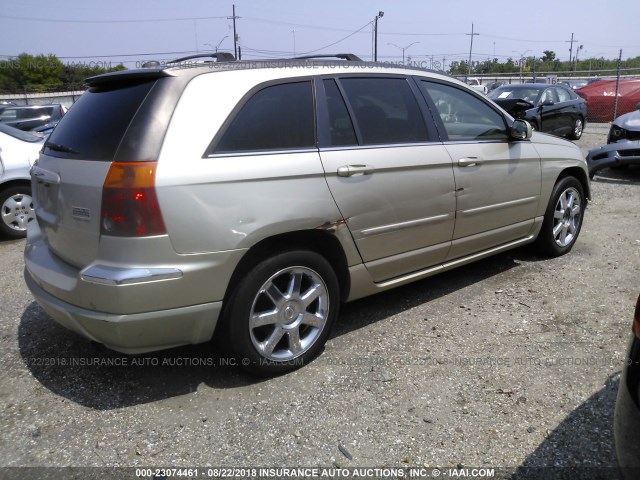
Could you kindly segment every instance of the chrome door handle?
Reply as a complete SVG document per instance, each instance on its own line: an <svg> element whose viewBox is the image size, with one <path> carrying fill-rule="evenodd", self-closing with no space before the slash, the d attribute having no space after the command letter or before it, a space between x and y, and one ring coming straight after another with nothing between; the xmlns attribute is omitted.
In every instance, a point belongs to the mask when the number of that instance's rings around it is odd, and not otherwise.
<svg viewBox="0 0 640 480"><path fill-rule="evenodd" d="M476 157L471 157L467 158L462 158L458 160L458 166L463 167L468 167L477 166L481 164L481 161Z"/></svg>
<svg viewBox="0 0 640 480"><path fill-rule="evenodd" d="M348 177L358 175L365 175L373 173L374 167L367 165L362 165L345 165L338 167L337 175L341 177Z"/></svg>

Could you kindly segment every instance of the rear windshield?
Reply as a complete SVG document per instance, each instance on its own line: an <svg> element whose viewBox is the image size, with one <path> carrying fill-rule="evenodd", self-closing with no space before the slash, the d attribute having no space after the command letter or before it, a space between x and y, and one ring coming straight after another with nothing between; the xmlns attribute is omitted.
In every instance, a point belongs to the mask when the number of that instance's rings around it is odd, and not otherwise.
<svg viewBox="0 0 640 480"><path fill-rule="evenodd" d="M489 94L489 98L494 99L522 99L528 102L535 104L538 97L542 91L541 89L533 88L512 88L508 86L503 86L495 90Z"/></svg>
<svg viewBox="0 0 640 480"><path fill-rule="evenodd" d="M143 101L155 83L155 80L142 82L91 87L81 96L62 119L48 139L45 145L45 153L52 156L82 160L113 161L121 141L128 127Z"/></svg>

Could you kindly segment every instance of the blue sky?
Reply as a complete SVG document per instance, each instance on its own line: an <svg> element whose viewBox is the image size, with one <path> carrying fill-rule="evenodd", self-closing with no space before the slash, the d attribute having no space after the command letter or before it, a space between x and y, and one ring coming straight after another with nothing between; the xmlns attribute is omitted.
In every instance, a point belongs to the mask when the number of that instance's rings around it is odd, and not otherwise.
<svg viewBox="0 0 640 480"><path fill-rule="evenodd" d="M616 58L623 49L623 59L640 56L640 31L637 26L640 15L640 2L636 0L583 0L579 1L535 0L491 2L484 0L451 0L367 1L327 0L311 2L284 0L261 1L181 0L111 0L107 3L75 0L0 0L0 60L24 52L32 54L53 53L66 62L111 62L114 66L121 62L131 68L149 59L166 60L186 54L207 51L220 44L220 50L233 50L233 35L231 25L232 3L236 4L237 29L244 58L285 57L309 52L320 53L352 52L369 61L372 57L372 22L379 10L385 13L379 21L378 60L399 61L403 51L415 61L446 62L468 59L472 22L474 26L473 60L518 58L522 55L541 57L543 50L553 50L561 60L568 60L571 34L575 37L574 50L582 45L579 57Z"/></svg>

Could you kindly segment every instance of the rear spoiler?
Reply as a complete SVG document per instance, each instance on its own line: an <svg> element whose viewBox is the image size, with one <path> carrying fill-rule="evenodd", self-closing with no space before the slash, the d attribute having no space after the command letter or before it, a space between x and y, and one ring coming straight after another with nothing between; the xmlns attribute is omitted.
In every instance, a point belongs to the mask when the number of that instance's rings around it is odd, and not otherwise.
<svg viewBox="0 0 640 480"><path fill-rule="evenodd" d="M114 82L137 80L151 80L159 78L172 76L163 68L143 68L145 69L125 70L107 73L87 78L85 81L88 85L90 87L101 85Z"/></svg>

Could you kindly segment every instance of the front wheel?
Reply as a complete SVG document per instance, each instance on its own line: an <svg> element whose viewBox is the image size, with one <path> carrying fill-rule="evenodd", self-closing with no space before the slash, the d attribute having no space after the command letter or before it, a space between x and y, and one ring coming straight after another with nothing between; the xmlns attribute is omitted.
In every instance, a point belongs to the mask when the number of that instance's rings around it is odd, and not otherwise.
<svg viewBox="0 0 640 480"><path fill-rule="evenodd" d="M36 218L32 200L30 187L26 186L14 186L0 192L0 214L1 218L0 225L0 232L9 238L25 238L28 223Z"/></svg>
<svg viewBox="0 0 640 480"><path fill-rule="evenodd" d="M321 350L328 336L339 307L339 291L337 278L332 268L325 258L315 252L300 250L282 253L262 261L240 280L229 300L225 318L228 328L229 340L240 364L252 373L262 375L277 375L296 369L310 362Z"/></svg>
<svg viewBox="0 0 640 480"><path fill-rule="evenodd" d="M537 245L541 252L552 257L560 256L570 251L577 240L583 222L583 213L586 206L586 201L582 185L575 177L566 177L557 182L552 193L550 201L545 214L543 224L537 240Z"/></svg>

